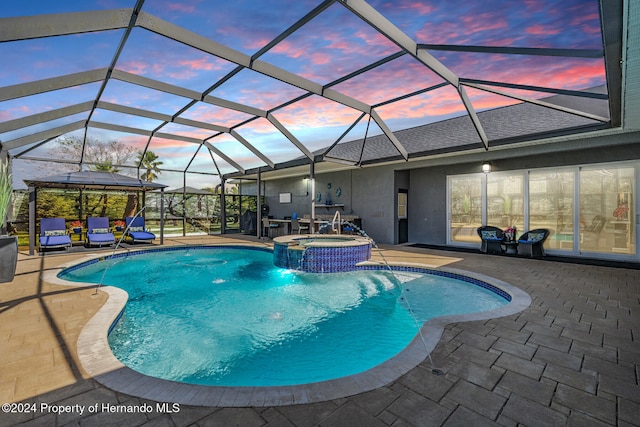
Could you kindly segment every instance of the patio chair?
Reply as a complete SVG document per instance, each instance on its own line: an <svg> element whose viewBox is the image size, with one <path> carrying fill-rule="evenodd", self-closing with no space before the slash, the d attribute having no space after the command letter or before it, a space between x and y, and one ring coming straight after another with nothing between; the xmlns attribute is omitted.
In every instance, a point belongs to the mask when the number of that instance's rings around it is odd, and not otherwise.
<svg viewBox="0 0 640 427"><path fill-rule="evenodd" d="M115 244L115 237L110 228L109 227L109 218L105 217L87 217L87 225L86 246L97 246L101 247L105 245L109 246Z"/></svg>
<svg viewBox="0 0 640 427"><path fill-rule="evenodd" d="M543 245L545 241L550 234L550 230L541 228L528 231L518 238L518 254L531 257L540 257L545 255L545 253Z"/></svg>
<svg viewBox="0 0 640 427"><path fill-rule="evenodd" d="M502 244L504 238L504 233L500 228L492 226L482 226L477 228L477 233L481 239L481 246L480 250L484 253L503 253Z"/></svg>
<svg viewBox="0 0 640 427"><path fill-rule="evenodd" d="M40 238L39 236L40 249L59 248L68 249L72 244L71 239L67 231L64 218L42 218L40 222Z"/></svg>
<svg viewBox="0 0 640 427"><path fill-rule="evenodd" d="M132 239L132 243L140 242L144 242L149 243L157 237L154 234L148 231L145 226L145 221L143 217L126 217L125 220L125 224L126 236Z"/></svg>
<svg viewBox="0 0 640 427"><path fill-rule="evenodd" d="M263 231L263 235L268 237L271 238L273 237L273 231L275 231L275 229L279 228L280 225L277 223L272 223L270 222L268 217L263 217L262 219Z"/></svg>
<svg viewBox="0 0 640 427"><path fill-rule="evenodd" d="M302 232L303 231L308 232L309 228L309 226L301 225L297 219L291 219L291 230L292 234L301 234Z"/></svg>

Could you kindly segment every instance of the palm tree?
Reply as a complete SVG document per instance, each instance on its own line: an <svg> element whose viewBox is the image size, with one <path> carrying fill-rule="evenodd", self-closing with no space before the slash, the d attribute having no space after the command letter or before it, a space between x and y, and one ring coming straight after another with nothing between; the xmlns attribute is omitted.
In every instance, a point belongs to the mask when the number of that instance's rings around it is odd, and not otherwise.
<svg viewBox="0 0 640 427"><path fill-rule="evenodd" d="M158 178L158 175L161 173L159 167L163 162L158 160L158 156L150 150L143 153L141 150L138 154L138 161L141 167L145 169L145 172L141 175L141 179L148 182L151 182Z"/></svg>

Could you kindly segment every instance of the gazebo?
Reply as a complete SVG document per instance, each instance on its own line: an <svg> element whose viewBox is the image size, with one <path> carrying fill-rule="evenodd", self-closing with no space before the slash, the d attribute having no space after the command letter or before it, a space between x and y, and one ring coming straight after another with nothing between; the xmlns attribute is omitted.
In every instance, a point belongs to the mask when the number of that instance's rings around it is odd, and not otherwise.
<svg viewBox="0 0 640 427"><path fill-rule="evenodd" d="M144 192L158 189L161 191L160 218L160 244L164 244L164 226L163 222L164 200L164 190L167 186L166 185L147 181L111 172L93 171L81 171L31 180L24 180L29 189L29 254L33 255L35 251L36 235L36 212L37 190L40 188L51 188L85 190L110 190L133 191L140 191Z"/></svg>

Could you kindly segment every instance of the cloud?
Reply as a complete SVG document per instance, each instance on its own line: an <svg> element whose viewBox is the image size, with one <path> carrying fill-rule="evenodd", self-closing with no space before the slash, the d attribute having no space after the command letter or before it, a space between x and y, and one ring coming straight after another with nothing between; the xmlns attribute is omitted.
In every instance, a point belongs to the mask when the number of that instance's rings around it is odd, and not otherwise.
<svg viewBox="0 0 640 427"><path fill-rule="evenodd" d="M197 2L190 4L185 4L185 2L178 2L168 1L164 4L163 8L170 11L175 12L190 14L196 13L197 8Z"/></svg>
<svg viewBox="0 0 640 427"><path fill-rule="evenodd" d="M249 114L204 103L198 103L195 107L190 109L181 115L181 117L213 124L225 127L230 127L251 117Z"/></svg>
<svg viewBox="0 0 640 427"><path fill-rule="evenodd" d="M545 26L541 24L534 24L536 25L529 26L525 29L525 33L535 35L552 35L559 34L560 30L559 29L555 29L549 26Z"/></svg>
<svg viewBox="0 0 640 427"><path fill-rule="evenodd" d="M317 96L312 96L293 105L284 108L275 112L274 115L280 122L291 130L296 129L318 128L350 125L361 113L350 108Z"/></svg>
<svg viewBox="0 0 640 427"><path fill-rule="evenodd" d="M437 7L431 4L420 2L411 2L411 3L403 5L402 4L398 5L398 9L408 9L411 13L415 13L419 15L426 15L431 13L438 9Z"/></svg>
<svg viewBox="0 0 640 427"><path fill-rule="evenodd" d="M183 67L186 67L193 70L208 70L208 71L220 68L212 60L213 58L208 56L204 56L196 59L186 59L177 61L177 64Z"/></svg>
<svg viewBox="0 0 640 427"><path fill-rule="evenodd" d="M142 75L146 74L146 70L149 68L149 64L138 60L129 61L123 62L118 64L118 68L122 69L122 70L133 74Z"/></svg>

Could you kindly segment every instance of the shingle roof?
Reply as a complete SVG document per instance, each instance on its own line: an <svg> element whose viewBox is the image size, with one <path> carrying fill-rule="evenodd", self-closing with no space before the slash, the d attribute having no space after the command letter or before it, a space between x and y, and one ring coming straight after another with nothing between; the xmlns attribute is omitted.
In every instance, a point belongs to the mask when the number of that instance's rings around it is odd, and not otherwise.
<svg viewBox="0 0 640 427"><path fill-rule="evenodd" d="M602 122L546 107L529 103L520 103L515 105L499 108L478 113L478 117L486 132L490 145L500 145L538 138L547 134L558 134L564 132L574 132L578 129L592 130L593 127L603 127ZM399 141L406 148L410 158L443 152L456 151L467 148L479 148L483 146L480 138L470 118L466 115L434 123L394 132ZM389 139L384 135L378 135L366 139L364 150L362 149L363 139L338 144L327 153L327 157L357 162L362 152L361 163L366 163L392 160L399 158L399 154ZM607 107L607 101L590 99L581 101L588 103L589 110L602 114L602 109ZM563 106L569 103L564 96L553 96L544 101Z"/></svg>

